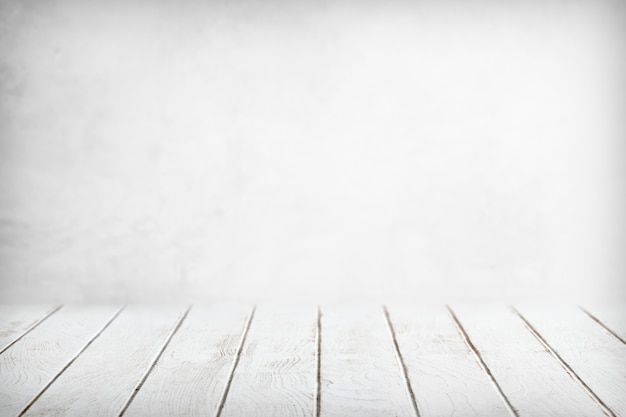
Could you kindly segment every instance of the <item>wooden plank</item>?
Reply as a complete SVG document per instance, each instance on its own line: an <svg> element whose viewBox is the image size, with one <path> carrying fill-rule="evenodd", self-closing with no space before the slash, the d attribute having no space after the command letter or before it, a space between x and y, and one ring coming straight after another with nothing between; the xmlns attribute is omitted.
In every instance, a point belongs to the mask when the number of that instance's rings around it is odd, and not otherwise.
<svg viewBox="0 0 626 417"><path fill-rule="evenodd" d="M520 316L526 321L528 326L570 373L574 379L579 379L591 395L608 408L605 412L609 415L626 416L626 346L593 321L581 310L572 306L522 306L518 308Z"/></svg>
<svg viewBox="0 0 626 417"><path fill-rule="evenodd" d="M154 416L160 415L169 416L211 416L215 413L230 371L247 317L251 311L251 307L238 305L220 305L207 307L194 306L162 356L155 366L150 376L124 414L125 417Z"/></svg>
<svg viewBox="0 0 626 417"><path fill-rule="evenodd" d="M389 315L407 371L421 416L504 416L509 414L509 410L458 331L448 311L443 306L391 305L388 308Z"/></svg>
<svg viewBox="0 0 626 417"><path fill-rule="evenodd" d="M232 382L221 417L246 417L253 416L276 417L286 417L313 416L316 387L316 345L315 341L317 310L315 306L305 307L274 306L271 308L262 306L257 308L253 322L247 337L246 343Z"/></svg>
<svg viewBox="0 0 626 417"><path fill-rule="evenodd" d="M626 304L592 304L580 308L586 314L622 343L626 345Z"/></svg>
<svg viewBox="0 0 626 417"><path fill-rule="evenodd" d="M116 312L117 307L88 307L66 306L6 350L0 357L0 415L6 415L15 416L44 388L101 329Z"/></svg>
<svg viewBox="0 0 626 417"><path fill-rule="evenodd" d="M0 355L18 340L57 311L61 306L23 305L0 305Z"/></svg>
<svg viewBox="0 0 626 417"><path fill-rule="evenodd" d="M516 316L510 308L472 305L473 306L455 306L453 309L462 327L504 394L513 406L519 416L543 417L548 416L579 417L605 416L602 409L588 394L579 383L570 377L561 366L528 330L520 318Z"/></svg>
<svg viewBox="0 0 626 417"><path fill-rule="evenodd" d="M396 356L384 313L381 306L370 306L344 305L323 308L321 323L321 390L320 415L324 417L333 416L359 416L363 417L392 416L415 416L402 370Z"/></svg>
<svg viewBox="0 0 626 417"><path fill-rule="evenodd" d="M133 306L126 308L109 327L59 378L26 412L25 416L118 416L128 402L129 398L150 370L184 313L180 307L144 307Z"/></svg>

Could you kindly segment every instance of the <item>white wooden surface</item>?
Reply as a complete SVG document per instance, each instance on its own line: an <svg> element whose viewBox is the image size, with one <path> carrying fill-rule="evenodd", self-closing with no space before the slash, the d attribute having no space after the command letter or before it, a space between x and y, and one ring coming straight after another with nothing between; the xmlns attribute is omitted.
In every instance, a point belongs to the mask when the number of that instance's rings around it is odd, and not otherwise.
<svg viewBox="0 0 626 417"><path fill-rule="evenodd" d="M61 306L25 305L0 305L0 353L4 352L9 346L29 331L33 329L43 321L56 312Z"/></svg>
<svg viewBox="0 0 626 417"><path fill-rule="evenodd" d="M415 415L400 366L396 358L383 310L381 306L355 306L322 306L321 329L321 409L320 415L324 417L345 416L379 417L393 415L402 417Z"/></svg>
<svg viewBox="0 0 626 417"><path fill-rule="evenodd" d="M587 315L624 344L626 344L626 304L619 305L615 304L592 304L581 307L581 308Z"/></svg>
<svg viewBox="0 0 626 417"><path fill-rule="evenodd" d="M0 356L0 416L15 416L46 386L81 349L91 338L97 334L116 311L118 307L74 307L68 306L63 308L23 337Z"/></svg>
<svg viewBox="0 0 626 417"><path fill-rule="evenodd" d="M175 335L149 377L124 414L125 417L156 416L212 416L215 412L230 372L231 365L235 356L246 319L252 310L249 306L235 305L207 306L193 306L179 330Z"/></svg>
<svg viewBox="0 0 626 417"><path fill-rule="evenodd" d="M598 399L608 407L607 413L626 417L626 346L591 320L579 308L562 306L554 307L545 307L529 306L518 308L519 312L545 341L568 366Z"/></svg>
<svg viewBox="0 0 626 417"><path fill-rule="evenodd" d="M79 307L65 306L32 329L0 355L0 417L33 416L193 416L234 417L417 416L625 417L626 379L626 344L575 305L542 307L522 305L515 310L508 307L470 305L436 306L397 305L351 304L322 306L320 316L315 306L260 305L256 309L249 305L224 304L194 307L132 306L121 311L116 307ZM7 313L4 323L23 323L14 328L28 329L41 311L1 309ZM601 310L590 310L615 327L620 321Z"/></svg>
<svg viewBox="0 0 626 417"><path fill-rule="evenodd" d="M73 416L77 417L100 416L118 416L130 395L144 374L148 370L166 338L184 309L179 307L127 307L109 327L41 397L27 412L25 416Z"/></svg>
<svg viewBox="0 0 626 417"><path fill-rule="evenodd" d="M404 359L421 417L442 416L508 416L508 410L487 376L477 363L471 351L458 332L447 310L441 306L400 305L387 308Z"/></svg>
<svg viewBox="0 0 626 417"><path fill-rule="evenodd" d="M509 308L473 306L452 306L454 311L498 383L509 400L520 416L539 417L549 416L560 417L582 417L605 416L599 405L586 393L584 389L563 370L561 366L525 327L523 323Z"/></svg>
<svg viewBox="0 0 626 417"><path fill-rule="evenodd" d="M257 308L252 324L221 415L225 417L237 417L256 416L273 417L290 416L295 417L304 416L313 417L316 384L315 335L317 314L316 306L306 306L290 307L261 306Z"/></svg>

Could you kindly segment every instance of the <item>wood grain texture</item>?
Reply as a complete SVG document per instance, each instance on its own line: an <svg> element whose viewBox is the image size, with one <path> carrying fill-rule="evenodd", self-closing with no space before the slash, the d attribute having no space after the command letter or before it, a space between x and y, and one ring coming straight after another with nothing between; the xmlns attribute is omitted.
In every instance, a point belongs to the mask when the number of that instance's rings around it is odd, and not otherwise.
<svg viewBox="0 0 626 417"><path fill-rule="evenodd" d="M626 344L626 303L621 304L594 304L582 306L581 309L593 320L603 327L610 333L624 344Z"/></svg>
<svg viewBox="0 0 626 417"><path fill-rule="evenodd" d="M61 306L25 305L0 305L0 353L5 351L8 347L27 332L31 330L58 310Z"/></svg>
<svg viewBox="0 0 626 417"><path fill-rule="evenodd" d="M218 306L194 306L160 359L156 364L150 376L124 414L125 417L154 416L212 416L219 401L235 355L247 315L250 313L250 307L238 305L220 305Z"/></svg>
<svg viewBox="0 0 626 417"><path fill-rule="evenodd" d="M15 416L41 391L64 367L81 349L106 323L117 310L114 306L88 307L66 306L23 337L0 356L0 416Z"/></svg>
<svg viewBox="0 0 626 417"><path fill-rule="evenodd" d="M508 416L508 410L504 403L457 330L447 310L442 307L422 307L414 305L389 305L388 311L412 386L421 417L442 416Z"/></svg>
<svg viewBox="0 0 626 417"><path fill-rule="evenodd" d="M251 327L222 412L221 417L286 417L313 416L316 385L316 351L315 337L317 313L315 306L290 307L286 306L259 306L256 311L254 320Z"/></svg>
<svg viewBox="0 0 626 417"><path fill-rule="evenodd" d="M604 404L617 416L626 416L626 346L589 318L579 308L563 306L542 307L532 306L519 306L519 312L554 351Z"/></svg>
<svg viewBox="0 0 626 417"><path fill-rule="evenodd" d="M176 416L261 417L390 416L509 416L626 417L626 345L603 324L620 329L619 308L588 306L590 314L574 306L557 305L504 307L469 305L438 307L392 304L388 306L349 304L322 307L320 315L314 306L261 305L254 310L248 305L218 304L191 308L147 306L126 308L118 316L118 306L64 307L27 333L0 355L0 417L31 416ZM5 328L30 328L36 310L26 306L7 316ZM10 339L21 333L16 329Z"/></svg>
<svg viewBox="0 0 626 417"><path fill-rule="evenodd" d="M580 417L605 416L601 408L574 379L569 376L561 366L528 330L520 319L507 307L475 306L451 306L471 340L507 397L520 416L542 417L546 416L563 417Z"/></svg>
<svg viewBox="0 0 626 417"><path fill-rule="evenodd" d="M345 305L322 307L321 366L321 406L320 415L324 417L335 416L361 416L365 417L400 416L415 416L401 368L396 358L382 306Z"/></svg>
<svg viewBox="0 0 626 417"><path fill-rule="evenodd" d="M33 405L27 412L25 416L74 416L78 417L99 416L118 416L139 381L150 367L165 341L185 309L180 307L133 307L126 308L100 337L93 343Z"/></svg>

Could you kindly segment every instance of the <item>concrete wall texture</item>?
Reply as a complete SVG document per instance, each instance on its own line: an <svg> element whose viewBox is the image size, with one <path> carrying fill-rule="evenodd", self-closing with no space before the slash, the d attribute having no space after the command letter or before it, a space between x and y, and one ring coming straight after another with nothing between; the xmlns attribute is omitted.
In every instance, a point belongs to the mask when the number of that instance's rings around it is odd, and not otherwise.
<svg viewBox="0 0 626 417"><path fill-rule="evenodd" d="M614 297L626 294L624 167L624 8L619 1L440 1L132 0L0 0L0 301L158 301L227 298L264 299L511 297L525 296Z"/></svg>

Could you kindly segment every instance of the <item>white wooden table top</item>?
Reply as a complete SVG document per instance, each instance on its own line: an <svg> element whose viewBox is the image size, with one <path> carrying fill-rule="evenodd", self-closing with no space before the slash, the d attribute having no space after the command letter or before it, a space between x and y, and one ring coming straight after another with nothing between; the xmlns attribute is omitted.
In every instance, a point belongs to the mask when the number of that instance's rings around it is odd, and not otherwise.
<svg viewBox="0 0 626 417"><path fill-rule="evenodd" d="M347 304L314 306L216 304L187 306L0 306L0 416L245 416L249 417L388 416L626 416L626 305L600 306L497 306L457 305L447 306Z"/></svg>

